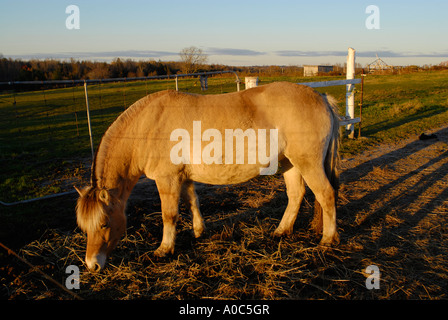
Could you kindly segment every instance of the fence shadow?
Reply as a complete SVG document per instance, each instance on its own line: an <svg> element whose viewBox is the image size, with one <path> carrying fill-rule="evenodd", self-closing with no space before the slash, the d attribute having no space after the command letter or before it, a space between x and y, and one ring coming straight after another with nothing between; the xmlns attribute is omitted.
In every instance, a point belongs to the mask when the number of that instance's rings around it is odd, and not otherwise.
<svg viewBox="0 0 448 320"><path fill-rule="evenodd" d="M379 186L374 190L365 194L364 196L341 206L339 210L343 212L346 217L353 217L350 213L360 208L364 209L373 204L380 202L384 202L384 196L391 192L397 187L412 178L417 177L424 171L431 172L420 177L419 181L412 185L412 190L409 190L385 202L382 211L391 211L403 202L412 203L418 195L422 193L432 186L435 182L441 179L444 175L448 173L447 166L444 161L448 156L448 150L437 154L431 154L416 160L421 162L420 166L418 163L411 169L400 168L400 174L392 180ZM380 168L385 166L392 167L400 162L416 154L425 152L436 144L445 144L448 136L448 128L444 128L434 133L440 138L423 141L416 140L400 148L384 154L376 158L368 160L352 168L347 169L341 173L341 181L342 185L349 185L364 178L373 172L376 168ZM432 171L432 168L441 163L443 164L438 168ZM347 190L347 193L351 192Z"/></svg>
<svg viewBox="0 0 448 320"><path fill-rule="evenodd" d="M387 281L402 289L393 296L408 298L417 290L424 292L426 297L446 291L446 282L444 274L448 271L448 265L442 256L448 247L446 236L448 219L448 187L446 183L448 176L448 127L435 132L438 140L414 141L402 147L348 169L341 174L343 201L338 210L338 218L343 246L348 250L352 250L350 261L345 261L348 265L352 263L358 265L363 259L379 266L383 273L387 275Z"/></svg>

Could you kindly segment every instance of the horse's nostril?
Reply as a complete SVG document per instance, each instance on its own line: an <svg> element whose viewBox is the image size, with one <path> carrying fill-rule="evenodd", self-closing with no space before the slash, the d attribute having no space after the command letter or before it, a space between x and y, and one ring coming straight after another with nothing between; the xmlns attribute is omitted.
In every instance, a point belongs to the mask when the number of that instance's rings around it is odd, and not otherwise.
<svg viewBox="0 0 448 320"><path fill-rule="evenodd" d="M86 256L86 260L85 260L87 267L90 272L98 272L105 266L106 260L106 255L102 253L98 253L97 255L91 256Z"/></svg>
<svg viewBox="0 0 448 320"><path fill-rule="evenodd" d="M99 263L95 263L95 265L93 267L92 271L95 272L99 272L101 269L101 267Z"/></svg>
<svg viewBox="0 0 448 320"><path fill-rule="evenodd" d="M99 263L96 263L94 264L88 268L90 272L99 272L101 269L101 267Z"/></svg>

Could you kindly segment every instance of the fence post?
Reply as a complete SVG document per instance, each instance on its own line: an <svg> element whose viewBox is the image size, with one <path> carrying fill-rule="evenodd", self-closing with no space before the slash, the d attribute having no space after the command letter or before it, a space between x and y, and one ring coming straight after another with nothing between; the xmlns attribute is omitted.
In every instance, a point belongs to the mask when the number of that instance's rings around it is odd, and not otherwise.
<svg viewBox="0 0 448 320"><path fill-rule="evenodd" d="M86 105L87 117L88 125L90 140L91 149L92 157L92 164L94 160L94 149L92 135L91 124L90 117L89 102L88 97L87 82L85 81L84 80L85 97L86 101Z"/></svg>
<svg viewBox="0 0 448 320"><path fill-rule="evenodd" d="M201 91L206 91L208 88L208 77L206 76L202 76L201 74L200 79Z"/></svg>
<svg viewBox="0 0 448 320"><path fill-rule="evenodd" d="M346 87L346 114L350 119L354 119L354 84L347 84ZM349 48L348 51L347 62L346 75L346 79L354 79L355 75L355 51L353 48ZM354 139L354 124L349 124L346 128L347 131L349 131L349 138Z"/></svg>

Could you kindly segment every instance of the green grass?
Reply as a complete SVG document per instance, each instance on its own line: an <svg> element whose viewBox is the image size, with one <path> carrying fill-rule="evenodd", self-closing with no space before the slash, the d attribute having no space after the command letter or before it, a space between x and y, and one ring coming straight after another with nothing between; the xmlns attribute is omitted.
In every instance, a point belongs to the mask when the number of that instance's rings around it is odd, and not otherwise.
<svg viewBox="0 0 448 320"><path fill-rule="evenodd" d="M84 87L80 86L73 88L46 89L29 92L8 92L0 95L0 200L8 202L42 196L70 189L73 183L87 183L89 167L90 148L85 108ZM342 155L351 155L367 149L380 143L386 143L405 138L448 123L448 71L379 76L369 75L365 78L362 132L363 139L351 140L343 139ZM148 93L175 88L174 80L161 80L157 81L101 84L88 86L94 146L98 146L101 138L107 128L124 109ZM204 94L216 94L236 91L235 78L231 76L208 78L209 88ZM260 85L276 81L286 81L297 82L335 80L343 77L315 77L311 78L287 77L266 77L260 76ZM345 86L319 88L319 90L336 96L339 102L341 115L345 113ZM181 79L178 87L182 91L201 93L199 79ZM358 105L360 85L357 86L356 104Z"/></svg>
<svg viewBox="0 0 448 320"><path fill-rule="evenodd" d="M6 202L22 200L60 192L71 188L67 181L87 183L86 174L90 165L90 143L87 122L84 87L80 86L74 88L44 89L37 91L0 94L0 200ZM97 147L102 136L108 127L126 108L147 94L167 89L176 89L174 80L120 83L112 83L88 86L89 102L94 146ZM210 78L208 94L215 94L236 91L234 77L221 77ZM180 79L178 88L183 91L201 93L199 79Z"/></svg>
<svg viewBox="0 0 448 320"><path fill-rule="evenodd" d="M366 150L381 143L390 143L402 139L448 124L448 70L433 72L423 72L400 75L369 75L365 76L363 99L361 135L363 139L350 140L345 138L342 145L341 152L343 156L349 156ZM345 85L332 87L318 88L318 91L331 94L339 101L340 115L345 115ZM355 106L355 116L359 116L359 106L361 85L356 85ZM319 81L333 80L337 78L317 77L310 81ZM267 83L276 80L268 78L261 78L262 83ZM297 77L294 82L309 81ZM358 124L354 132L358 133Z"/></svg>

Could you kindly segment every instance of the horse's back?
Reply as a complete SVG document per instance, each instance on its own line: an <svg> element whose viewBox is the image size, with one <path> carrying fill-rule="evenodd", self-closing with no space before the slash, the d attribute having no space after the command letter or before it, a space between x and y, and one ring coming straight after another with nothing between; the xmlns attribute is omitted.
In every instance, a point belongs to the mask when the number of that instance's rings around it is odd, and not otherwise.
<svg viewBox="0 0 448 320"><path fill-rule="evenodd" d="M196 163L192 160L195 149L194 140L199 140L200 156L206 147L211 148L212 140L203 141L203 135L206 130L214 130L207 132L220 133L223 156L222 164L225 164L225 147L226 133L231 130L246 133L253 130L258 145L260 130L278 130L277 154L279 160L284 156L291 158L312 158L318 161L323 157L332 128L331 113L321 95L309 87L285 82L278 82L238 92L218 95L200 95L178 92L170 90L159 93L147 100L144 112L136 117L137 127L148 131L141 135L149 137L141 148L145 153L144 157L154 162L150 165L152 173L168 170L177 170L178 166L170 162L170 153L173 147L181 141L178 135L174 141L171 133L178 129L188 132L190 161L186 166L189 175L199 177L196 181L214 183L212 176L219 177L219 183L232 183L226 179L233 180L246 180L256 175L260 167L256 164L239 164L227 165ZM247 152L249 140L245 138L245 152ZM233 148L234 156L236 151L234 142ZM265 150L270 150L267 144Z"/></svg>
<svg viewBox="0 0 448 320"><path fill-rule="evenodd" d="M197 120L215 122L217 127L221 123L243 124L249 120L262 120L263 124L285 122L281 120L299 120L308 117L314 117L326 112L325 104L320 94L310 87L287 82L277 82L238 92L215 95L200 95L169 90L154 94L154 98L147 101L151 104L151 110L147 116L154 118L154 114L164 113L163 118L175 123L189 121L193 118Z"/></svg>

